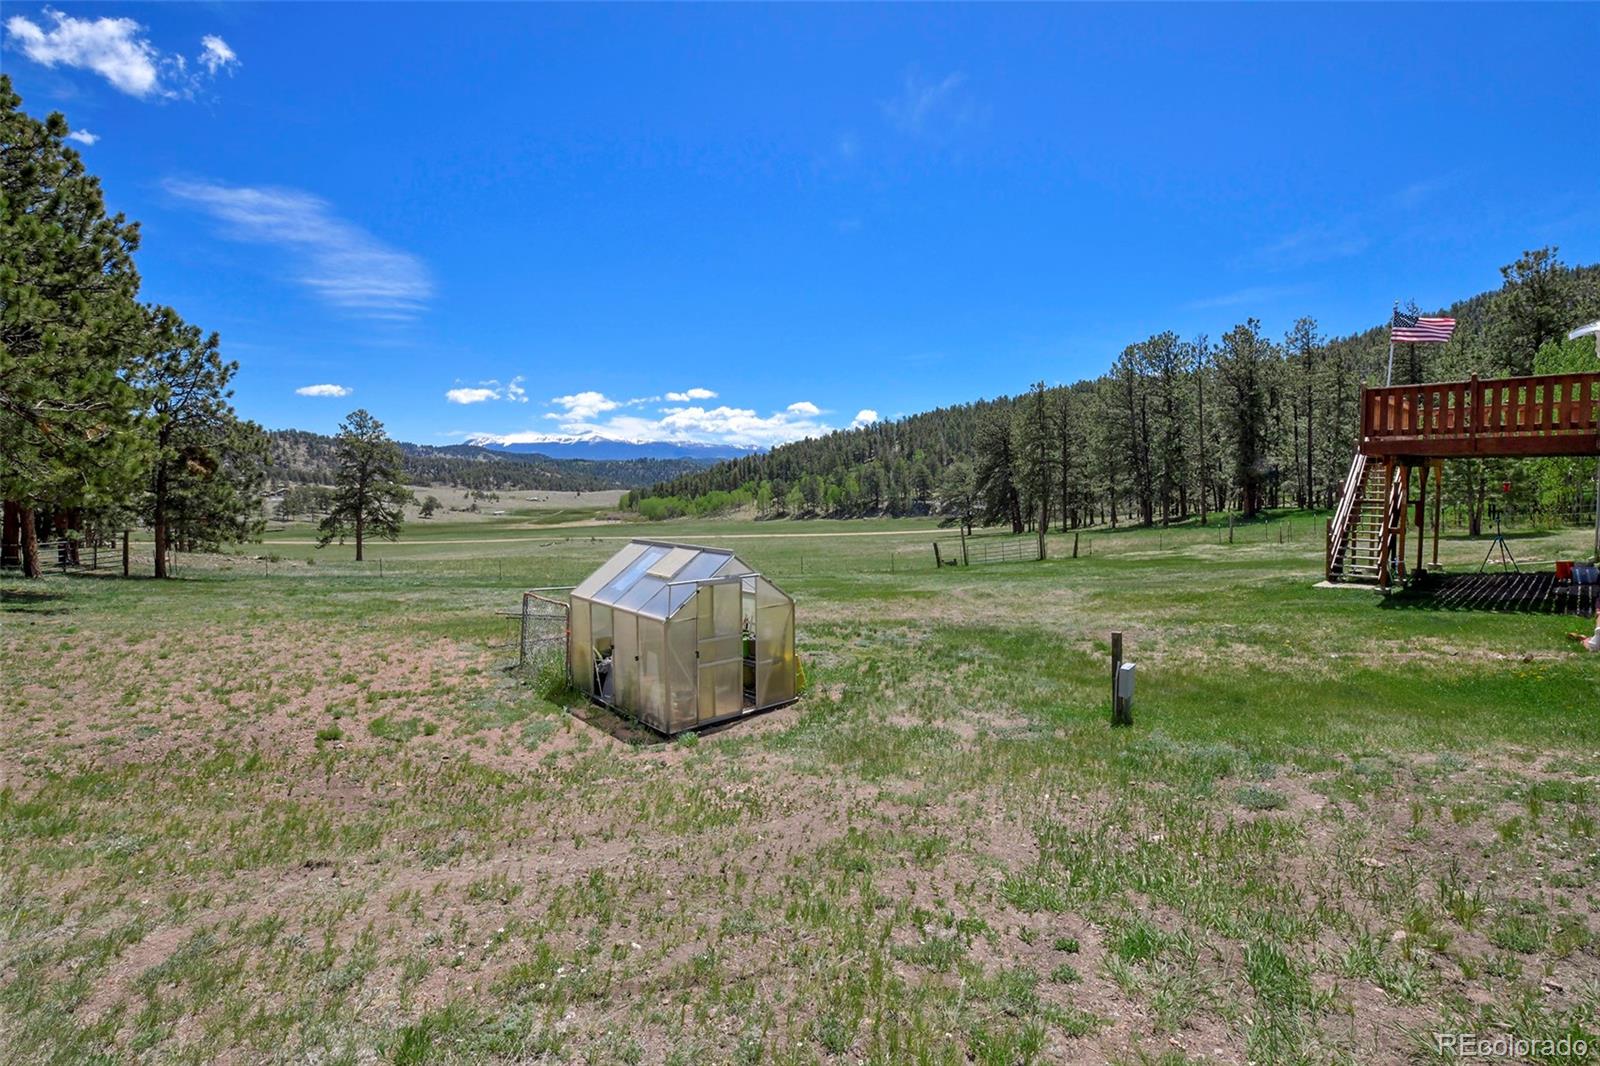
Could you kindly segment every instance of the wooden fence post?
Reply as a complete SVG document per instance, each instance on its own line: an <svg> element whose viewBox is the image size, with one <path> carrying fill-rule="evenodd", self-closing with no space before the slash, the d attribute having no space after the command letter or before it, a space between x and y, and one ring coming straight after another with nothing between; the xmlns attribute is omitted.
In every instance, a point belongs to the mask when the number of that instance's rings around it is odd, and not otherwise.
<svg viewBox="0 0 1600 1066"><path fill-rule="evenodd" d="M1123 633L1115 630L1112 634L1111 657L1112 727L1130 726L1132 722L1131 707L1120 698L1118 691L1118 685L1123 658Z"/></svg>
<svg viewBox="0 0 1600 1066"><path fill-rule="evenodd" d="M1075 532L1074 533L1072 556L1075 559L1079 557L1079 533Z"/></svg>
<svg viewBox="0 0 1600 1066"><path fill-rule="evenodd" d="M124 577L130 576L130 546L129 531L125 529L122 536L122 572Z"/></svg>
<svg viewBox="0 0 1600 1066"><path fill-rule="evenodd" d="M936 566L936 570L942 568L942 561L940 547L937 541L932 544L935 557Z"/></svg>

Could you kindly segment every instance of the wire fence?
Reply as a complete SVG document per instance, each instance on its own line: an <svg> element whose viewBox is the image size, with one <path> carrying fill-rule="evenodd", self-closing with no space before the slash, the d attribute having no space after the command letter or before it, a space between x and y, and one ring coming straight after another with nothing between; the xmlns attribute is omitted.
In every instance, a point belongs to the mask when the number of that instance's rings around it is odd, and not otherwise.
<svg viewBox="0 0 1600 1066"><path fill-rule="evenodd" d="M537 672L559 664L565 652L570 608L565 596L571 588L546 588L523 592L518 631L518 667L526 671Z"/></svg>
<svg viewBox="0 0 1600 1066"><path fill-rule="evenodd" d="M90 535L82 538L61 538L37 541L40 568L64 573L120 569L122 565L121 550L113 538ZM8 556L0 557L0 569L21 571L22 563L20 556L13 558Z"/></svg>

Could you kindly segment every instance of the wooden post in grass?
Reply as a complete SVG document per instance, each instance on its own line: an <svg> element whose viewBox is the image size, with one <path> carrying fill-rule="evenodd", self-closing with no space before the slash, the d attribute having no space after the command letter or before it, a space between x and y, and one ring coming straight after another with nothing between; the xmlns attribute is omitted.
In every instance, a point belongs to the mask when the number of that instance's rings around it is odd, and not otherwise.
<svg viewBox="0 0 1600 1066"><path fill-rule="evenodd" d="M1230 512L1228 526L1228 544L1232 545L1234 542L1234 517Z"/></svg>
<svg viewBox="0 0 1600 1066"><path fill-rule="evenodd" d="M1122 704L1118 703L1117 694L1117 673L1122 667L1122 634L1115 632L1110 637L1110 724L1115 725L1122 725Z"/></svg>
<svg viewBox="0 0 1600 1066"><path fill-rule="evenodd" d="M935 557L936 566L936 570L942 568L942 561L940 547L937 541L932 544Z"/></svg>
<svg viewBox="0 0 1600 1066"><path fill-rule="evenodd" d="M1117 694L1117 680L1122 674L1122 634L1115 632L1110 637L1110 723L1116 727L1120 725L1133 725L1133 706Z"/></svg>
<svg viewBox="0 0 1600 1066"><path fill-rule="evenodd" d="M968 555L967 538L967 529L964 519L959 524L961 551L961 566L970 566Z"/></svg>
<svg viewBox="0 0 1600 1066"><path fill-rule="evenodd" d="M1118 681L1123 658L1123 632L1117 631L1112 633L1111 658L1112 726L1116 727L1132 725L1131 708L1121 698L1118 693Z"/></svg>
<svg viewBox="0 0 1600 1066"><path fill-rule="evenodd" d="M130 536L129 531L125 529L122 536L122 572L124 577L130 576Z"/></svg>
<svg viewBox="0 0 1600 1066"><path fill-rule="evenodd" d="M1072 556L1075 560L1079 555L1079 533L1074 532Z"/></svg>

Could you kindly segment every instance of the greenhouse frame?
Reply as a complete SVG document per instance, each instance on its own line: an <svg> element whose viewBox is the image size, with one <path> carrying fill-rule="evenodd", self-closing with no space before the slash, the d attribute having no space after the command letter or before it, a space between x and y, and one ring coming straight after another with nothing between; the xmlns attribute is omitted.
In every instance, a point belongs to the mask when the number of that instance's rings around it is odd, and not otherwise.
<svg viewBox="0 0 1600 1066"><path fill-rule="evenodd" d="M635 718L667 736L782 705L797 697L794 601L775 584L724 549L641 539L631 541L570 592L567 632L567 665L571 682L597 702Z"/></svg>

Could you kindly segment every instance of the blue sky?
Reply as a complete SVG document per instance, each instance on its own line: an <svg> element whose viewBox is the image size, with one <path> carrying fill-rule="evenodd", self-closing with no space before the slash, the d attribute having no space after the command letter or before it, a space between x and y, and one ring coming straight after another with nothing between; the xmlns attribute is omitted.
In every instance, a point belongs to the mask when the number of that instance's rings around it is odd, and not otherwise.
<svg viewBox="0 0 1600 1066"><path fill-rule="evenodd" d="M141 5L8 3L1 61L33 114L64 110L114 208L142 221L144 295L219 333L239 363L237 407L266 426L330 430L355 405L370 408L400 438L442 444L472 432L533 436L569 432L768 444L829 428L1101 373L1122 346L1161 329L1216 335L1251 314L1275 334L1309 313L1332 335L1379 323L1396 297L1431 308L1498 284L1496 268L1529 247L1558 243L1569 263L1600 260L1600 6L892 6Z"/></svg>

